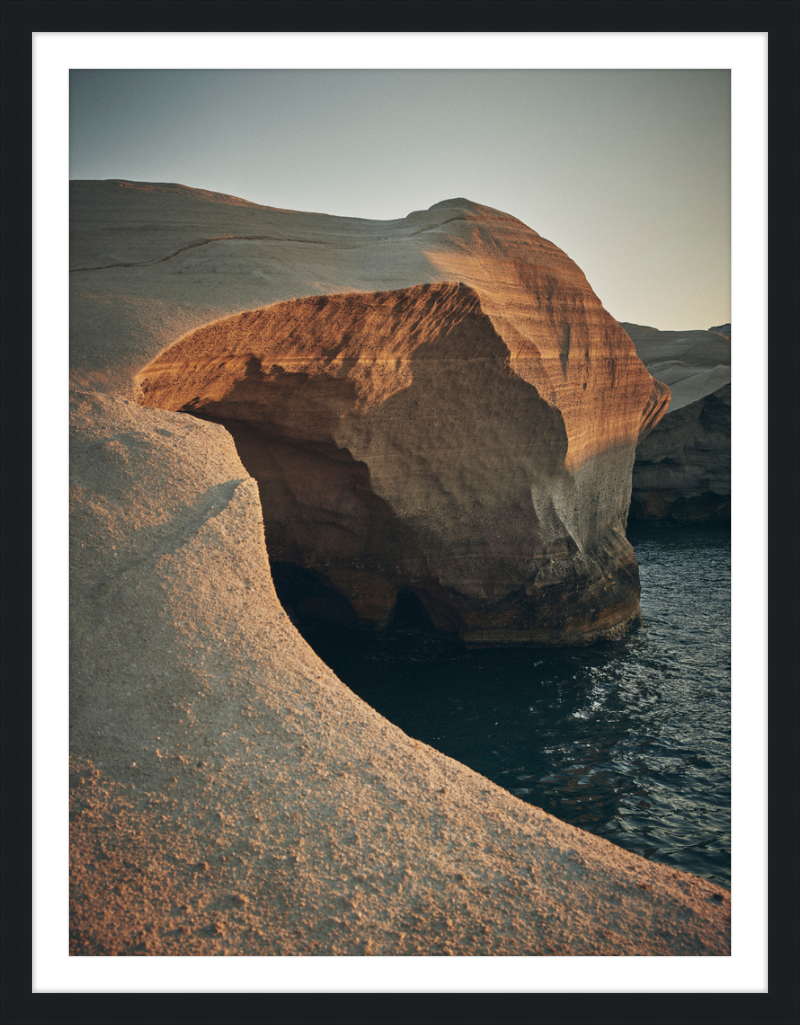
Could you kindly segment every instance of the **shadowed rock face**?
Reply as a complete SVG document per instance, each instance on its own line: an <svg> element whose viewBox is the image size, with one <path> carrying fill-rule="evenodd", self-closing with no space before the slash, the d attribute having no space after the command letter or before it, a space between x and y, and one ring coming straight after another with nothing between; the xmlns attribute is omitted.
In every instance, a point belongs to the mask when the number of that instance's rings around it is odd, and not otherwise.
<svg viewBox="0 0 800 1025"><path fill-rule="evenodd" d="M633 471L631 516L640 519L670 519L683 522L730 521L731 502L731 362L730 323L707 331L668 332L631 324L622 324L633 340L640 357L652 374L670 386L671 396L666 416L638 447Z"/></svg>
<svg viewBox="0 0 800 1025"><path fill-rule="evenodd" d="M135 380L140 404L194 413L223 423L233 435L242 462L259 484L268 550L273 560L305 567L344 597L362 622L384 627L402 590L418 596L435 626L475 644L579 644L623 633L638 620L638 570L624 531L635 442L660 414L667 394L645 371L629 344L614 356L615 323L596 305L608 322L598 336L599 359L592 361L592 330L585 317L568 318L578 300L550 272L548 301L537 291L530 308L543 310L537 346L518 332L509 318L487 316L480 292L462 283L425 284L394 291L308 297L227 318L185 335L144 368ZM515 316L533 335L531 309ZM515 337L512 347L499 332L498 326ZM566 320L554 327L558 308ZM548 342L550 365L541 356Z"/></svg>

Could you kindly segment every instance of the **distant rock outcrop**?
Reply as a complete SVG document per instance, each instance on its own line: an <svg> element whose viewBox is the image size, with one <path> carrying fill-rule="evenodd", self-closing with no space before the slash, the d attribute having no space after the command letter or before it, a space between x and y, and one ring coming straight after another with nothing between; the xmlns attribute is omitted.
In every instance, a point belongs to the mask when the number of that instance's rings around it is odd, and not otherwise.
<svg viewBox="0 0 800 1025"><path fill-rule="evenodd" d="M641 519L671 519L677 521L724 521L730 519L731 473L731 384L730 324L704 331L672 332L623 323L623 327L633 340L638 354L652 375L670 386L671 397L666 416L638 446L633 473L631 517Z"/></svg>
<svg viewBox="0 0 800 1025"><path fill-rule="evenodd" d="M197 414L224 423L236 439L241 459L260 487L270 557L306 568L348 602L360 622L386 624L402 588L418 596L436 629L456 631L470 644L582 644L626 632L639 618L638 569L624 533L635 444L662 416L669 390L649 376L626 335L602 307L578 268L561 251L510 216L463 200L452 200L381 226L377 245L375 223L336 225L351 266L362 260L355 282L417 277L408 287L301 297L210 323L181 337L136 375L139 403ZM438 282L419 281L420 255Z"/></svg>

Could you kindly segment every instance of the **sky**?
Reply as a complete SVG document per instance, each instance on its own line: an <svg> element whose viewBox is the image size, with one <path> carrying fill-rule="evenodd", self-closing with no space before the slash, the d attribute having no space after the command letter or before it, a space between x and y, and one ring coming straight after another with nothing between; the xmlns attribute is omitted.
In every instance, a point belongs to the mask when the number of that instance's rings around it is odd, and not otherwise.
<svg viewBox="0 0 800 1025"><path fill-rule="evenodd" d="M606 309L617 319L667 330L706 328L730 322L730 72L726 70L140 70L74 70L70 72L70 179L116 179L169 182L231 194L267 206L381 220L396 219L449 198L462 197L510 213L561 248L581 267Z"/></svg>

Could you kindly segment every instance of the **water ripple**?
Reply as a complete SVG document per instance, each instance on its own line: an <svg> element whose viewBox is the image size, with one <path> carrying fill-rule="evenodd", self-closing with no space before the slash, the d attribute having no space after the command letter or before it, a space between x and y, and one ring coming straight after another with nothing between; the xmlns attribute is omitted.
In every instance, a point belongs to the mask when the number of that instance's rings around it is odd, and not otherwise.
<svg viewBox="0 0 800 1025"><path fill-rule="evenodd" d="M411 633L381 645L336 652L317 650L353 690L404 731L472 767L522 799L639 854L730 886L730 534L719 530L661 525L638 528L632 538L641 570L643 626L627 640L571 651L468 651Z"/></svg>

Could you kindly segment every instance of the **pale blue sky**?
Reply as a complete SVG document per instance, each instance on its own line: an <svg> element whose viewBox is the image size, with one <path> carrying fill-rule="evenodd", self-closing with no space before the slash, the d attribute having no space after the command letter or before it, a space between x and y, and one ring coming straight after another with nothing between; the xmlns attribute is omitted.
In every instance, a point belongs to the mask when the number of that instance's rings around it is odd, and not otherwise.
<svg viewBox="0 0 800 1025"><path fill-rule="evenodd" d="M245 71L91 70L70 72L70 178L174 182L235 195L267 206L390 220L457 195L513 214L568 253L581 267L606 308L615 318L672 330L704 328L730 320L730 72L723 70L557 71Z"/></svg>

